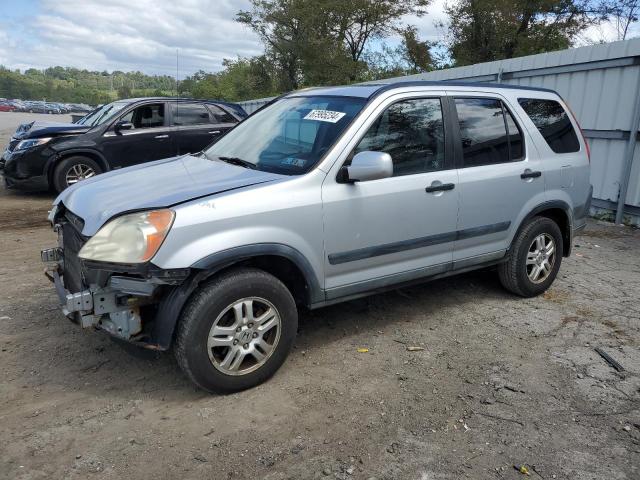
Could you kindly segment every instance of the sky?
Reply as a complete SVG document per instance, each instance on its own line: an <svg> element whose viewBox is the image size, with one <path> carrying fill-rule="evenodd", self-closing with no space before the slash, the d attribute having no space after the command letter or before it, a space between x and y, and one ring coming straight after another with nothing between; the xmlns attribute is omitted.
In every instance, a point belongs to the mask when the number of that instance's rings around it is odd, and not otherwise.
<svg viewBox="0 0 640 480"><path fill-rule="evenodd" d="M248 28L234 20L237 11L250 8L248 0L0 0L0 64L13 69L42 68L58 65L97 70L141 71L148 74L176 75L176 52L178 56L179 78L199 70L212 71L222 70L222 59L253 56L261 53L263 49L258 37ZM427 15L422 17L404 17L404 21L417 27L421 39L438 40L442 32L436 28L435 23L446 19L444 12L446 0L433 0ZM611 40L611 26L606 25L583 34L581 42L602 38ZM391 38L385 41L397 45L398 39Z"/></svg>

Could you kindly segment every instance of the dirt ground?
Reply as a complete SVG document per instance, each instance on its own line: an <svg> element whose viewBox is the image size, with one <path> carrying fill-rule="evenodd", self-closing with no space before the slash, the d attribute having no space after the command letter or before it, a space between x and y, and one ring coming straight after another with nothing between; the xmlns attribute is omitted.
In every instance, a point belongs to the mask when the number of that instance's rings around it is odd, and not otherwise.
<svg viewBox="0 0 640 480"><path fill-rule="evenodd" d="M576 239L572 256L565 260L552 290L535 299L518 299L502 290L493 271L481 271L302 314L296 349L273 379L252 390L228 396L212 396L195 389L180 372L171 354L133 357L100 333L81 331L60 313L52 286L43 276L38 252L56 241L45 220L52 196L0 191L0 286L0 477L12 479L90 478L221 479L506 479L527 478L513 467L527 466L531 479L640 479L640 231L591 221L585 235ZM593 350L599 345L625 367L618 373ZM0 118L0 146L11 131L4 116ZM409 352L409 346L425 348Z"/></svg>

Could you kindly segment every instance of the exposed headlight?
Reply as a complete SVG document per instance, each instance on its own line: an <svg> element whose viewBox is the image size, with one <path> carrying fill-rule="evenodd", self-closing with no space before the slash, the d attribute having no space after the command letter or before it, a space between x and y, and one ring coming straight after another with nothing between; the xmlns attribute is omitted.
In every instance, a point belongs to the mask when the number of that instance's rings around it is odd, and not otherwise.
<svg viewBox="0 0 640 480"><path fill-rule="evenodd" d="M83 246L78 255L82 259L108 262L133 264L146 262L154 256L162 244L172 225L175 215L172 210L164 209L124 215L113 219L104 226Z"/></svg>
<svg viewBox="0 0 640 480"><path fill-rule="evenodd" d="M46 137L44 138L28 139L20 141L15 147L14 151L24 150L48 143L51 139L51 137Z"/></svg>

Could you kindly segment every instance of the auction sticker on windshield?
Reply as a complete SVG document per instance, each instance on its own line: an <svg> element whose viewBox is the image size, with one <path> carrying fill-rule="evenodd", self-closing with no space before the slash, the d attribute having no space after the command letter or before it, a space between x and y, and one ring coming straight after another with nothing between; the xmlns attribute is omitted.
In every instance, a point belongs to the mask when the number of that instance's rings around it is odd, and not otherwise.
<svg viewBox="0 0 640 480"><path fill-rule="evenodd" d="M309 112L304 118L306 120L314 120L328 122L333 123L337 123L346 113L326 110L318 110L314 109Z"/></svg>

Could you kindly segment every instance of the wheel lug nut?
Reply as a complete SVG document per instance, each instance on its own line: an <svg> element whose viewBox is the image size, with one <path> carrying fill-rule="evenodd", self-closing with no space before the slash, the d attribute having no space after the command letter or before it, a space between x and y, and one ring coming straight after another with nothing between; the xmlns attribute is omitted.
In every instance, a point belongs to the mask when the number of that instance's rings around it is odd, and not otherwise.
<svg viewBox="0 0 640 480"><path fill-rule="evenodd" d="M233 343L233 345L237 345L239 343L238 340L234 340Z"/></svg>
<svg viewBox="0 0 640 480"><path fill-rule="evenodd" d="M241 327L237 327L236 330L236 332L240 332L241 331Z"/></svg>
<svg viewBox="0 0 640 480"><path fill-rule="evenodd" d="M253 323L249 323L248 326L250 328L254 327L253 326Z"/></svg>
<svg viewBox="0 0 640 480"><path fill-rule="evenodd" d="M253 334L253 338L257 338L258 336L257 332L254 332Z"/></svg>
<svg viewBox="0 0 640 480"><path fill-rule="evenodd" d="M242 346L246 349L248 349L249 345L250 344L245 344Z"/></svg>

